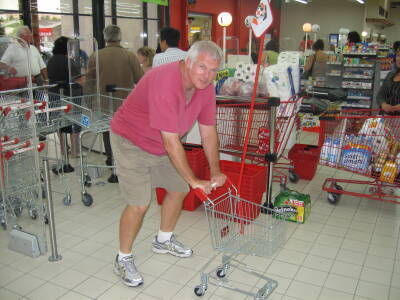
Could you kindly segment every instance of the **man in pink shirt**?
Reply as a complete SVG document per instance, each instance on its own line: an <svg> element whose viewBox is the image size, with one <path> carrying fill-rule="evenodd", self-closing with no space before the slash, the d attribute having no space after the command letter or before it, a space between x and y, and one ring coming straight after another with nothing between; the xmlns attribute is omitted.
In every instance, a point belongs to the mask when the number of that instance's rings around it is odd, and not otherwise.
<svg viewBox="0 0 400 300"><path fill-rule="evenodd" d="M226 177L219 169L218 140L215 124L215 115L216 107L213 81L222 59L222 50L212 41L201 41L191 47L185 60L166 64L147 72L116 113L111 123L111 142L116 164L122 196L127 203L120 220L120 250L115 260L114 271L121 278L123 283L129 286L137 286L142 284L143 280L134 263L132 253L132 245L140 229L151 199L153 188L161 187L167 190L161 211L161 220L160 229L153 242L153 251L157 253L167 253L180 257L190 257L193 251L176 240L173 232L181 211L183 199L189 191L189 187L201 189L208 194L213 188L224 184ZM196 120L198 121L203 147L209 163L211 175L210 182L197 179L189 166L180 138L190 130Z"/></svg>

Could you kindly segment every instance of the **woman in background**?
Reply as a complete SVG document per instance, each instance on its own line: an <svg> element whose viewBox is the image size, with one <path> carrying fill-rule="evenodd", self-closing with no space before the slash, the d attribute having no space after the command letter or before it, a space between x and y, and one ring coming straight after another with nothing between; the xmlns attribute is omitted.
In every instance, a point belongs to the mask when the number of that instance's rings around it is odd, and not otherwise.
<svg viewBox="0 0 400 300"><path fill-rule="evenodd" d="M153 59L156 52L154 49L145 46L137 50L137 55L140 63L144 72L146 72L152 68Z"/></svg>
<svg viewBox="0 0 400 300"><path fill-rule="evenodd" d="M314 54L309 57L308 58L306 63L304 67L304 72L309 71L311 71L311 77L325 76L326 70L326 64L328 60L328 56L324 51L324 42L320 39L319 39L313 44L312 48L314 52Z"/></svg>
<svg viewBox="0 0 400 300"><path fill-rule="evenodd" d="M386 113L394 115L400 115L400 50L398 47L396 51L395 62L395 66L394 70L389 73L384 80L378 92L377 96L377 100L378 104Z"/></svg>
<svg viewBox="0 0 400 300"><path fill-rule="evenodd" d="M277 41L271 40L266 44L265 49L265 50L262 55L261 62L261 63L263 66L267 66L277 64L279 52L278 46L276 42Z"/></svg>

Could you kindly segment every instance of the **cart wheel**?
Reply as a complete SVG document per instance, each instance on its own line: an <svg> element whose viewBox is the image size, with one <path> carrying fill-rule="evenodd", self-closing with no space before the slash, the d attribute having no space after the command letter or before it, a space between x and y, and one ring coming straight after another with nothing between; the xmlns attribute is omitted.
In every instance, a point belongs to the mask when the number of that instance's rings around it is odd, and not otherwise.
<svg viewBox="0 0 400 300"><path fill-rule="evenodd" d="M224 278L226 275L225 270L224 268L220 268L218 269L217 269L216 273L217 277L222 278Z"/></svg>
<svg viewBox="0 0 400 300"><path fill-rule="evenodd" d="M294 172L293 170L289 170L289 178L290 182L295 183L297 183L299 180L299 175Z"/></svg>
<svg viewBox="0 0 400 300"><path fill-rule="evenodd" d="M340 195L335 193L328 193L328 198L327 196L328 202L330 202L332 204L336 204L339 200L340 199Z"/></svg>
<svg viewBox="0 0 400 300"><path fill-rule="evenodd" d="M66 207L67 206L71 205L71 196L70 194L66 196L63 198L63 203Z"/></svg>
<svg viewBox="0 0 400 300"><path fill-rule="evenodd" d="M91 206L93 202L93 199L91 195L87 193L84 193L82 196L82 201L85 206Z"/></svg>
<svg viewBox="0 0 400 300"><path fill-rule="evenodd" d="M89 187L90 187L92 183L91 180L91 179L89 175L85 175L84 180L84 186Z"/></svg>
<svg viewBox="0 0 400 300"><path fill-rule="evenodd" d="M37 210L35 209L30 209L29 212L29 216L32 217L30 218L34 220L37 219L38 213L37 215Z"/></svg>
<svg viewBox="0 0 400 300"><path fill-rule="evenodd" d="M343 191L343 190L342 186L341 186L336 183L335 184L335 189L338 190Z"/></svg>
<svg viewBox="0 0 400 300"><path fill-rule="evenodd" d="M1 227L2 225L3 230L7 230L7 224L5 222L1 222Z"/></svg>
<svg viewBox="0 0 400 300"><path fill-rule="evenodd" d="M47 225L49 222L48 216L46 214L44 217L44 223Z"/></svg>
<svg viewBox="0 0 400 300"><path fill-rule="evenodd" d="M199 285L200 286L196 286L194 289L194 293L198 296L199 296L199 297L204 295L206 290L205 290L203 286Z"/></svg>

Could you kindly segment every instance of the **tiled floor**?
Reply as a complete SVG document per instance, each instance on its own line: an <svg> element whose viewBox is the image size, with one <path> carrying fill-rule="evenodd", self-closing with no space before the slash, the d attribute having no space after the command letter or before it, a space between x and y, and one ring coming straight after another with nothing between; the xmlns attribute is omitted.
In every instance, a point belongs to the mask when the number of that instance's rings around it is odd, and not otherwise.
<svg viewBox="0 0 400 300"><path fill-rule="evenodd" d="M151 250L151 241L159 225L160 208L154 202L149 211L134 249L138 267L143 274L146 283L139 288L129 288L124 286L113 273L112 266L118 246L117 232L120 213L123 207L117 184L102 184L108 177L108 171L103 177L96 179L94 185L87 190L95 197L92 207L85 207L80 200L80 187L76 173L69 174L67 178L73 193L71 206L64 206L60 195L54 195L55 214L59 252L64 258L59 262L51 263L47 260L49 254L33 259L11 251L7 249L7 235L5 231L0 231L0 299L75 299L201 299L193 294L193 287L199 283L199 270L214 252L211 246L207 223L202 206L193 212L183 211L176 232L180 240L194 247L194 256L187 259L155 254ZM289 184L291 188L311 194L312 202L312 214L305 224L288 224L287 241L283 248L271 258L244 256L239 258L260 272L277 280L280 284L269 299L358 299L400 299L400 250L399 245L400 206L394 204L343 196L337 205L328 204L326 193L320 190L325 177L350 178L352 174L325 167L319 167L318 172L312 181L301 180L296 184ZM251 290L262 285L258 278L234 270L231 277L235 285ZM243 295L210 285L202 299L247 299ZM53 178L54 189L60 188L58 182Z"/></svg>

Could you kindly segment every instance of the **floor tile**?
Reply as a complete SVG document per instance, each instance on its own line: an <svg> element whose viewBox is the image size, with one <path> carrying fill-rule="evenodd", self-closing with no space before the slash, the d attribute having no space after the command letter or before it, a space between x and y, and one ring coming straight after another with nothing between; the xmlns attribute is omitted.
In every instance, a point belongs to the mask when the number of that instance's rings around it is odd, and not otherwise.
<svg viewBox="0 0 400 300"><path fill-rule="evenodd" d="M10 291L18 294L24 296L31 292L37 288L45 283L45 281L29 274L26 274L16 279L10 283L5 286L6 289L10 290Z"/></svg>
<svg viewBox="0 0 400 300"><path fill-rule="evenodd" d="M114 285L107 290L101 295L96 299L101 300L116 299L121 300L130 300L135 298L139 293L134 287L130 287L126 286L121 283L119 283Z"/></svg>
<svg viewBox="0 0 400 300"><path fill-rule="evenodd" d="M84 281L90 276L72 269L68 269L51 279L50 281L58 285L68 289L72 289L73 288Z"/></svg>
<svg viewBox="0 0 400 300"><path fill-rule="evenodd" d="M294 280L290 285L287 291L286 290L286 295L293 297L297 299L302 299L307 300L318 299L321 289L321 287L310 284L305 283Z"/></svg>
<svg viewBox="0 0 400 300"><path fill-rule="evenodd" d="M330 289L328 288L323 288L320 295L319 300L353 300L353 294L344 293L339 291Z"/></svg>
<svg viewBox="0 0 400 300"><path fill-rule="evenodd" d="M389 300L395 300L400 299L400 289L398 288L392 288L391 287L390 292Z"/></svg>
<svg viewBox="0 0 400 300"><path fill-rule="evenodd" d="M21 299L21 296L8 290L1 288L0 289L0 299L9 300L17 300Z"/></svg>
<svg viewBox="0 0 400 300"><path fill-rule="evenodd" d="M387 299L389 295L389 293L390 287L381 285L370 282L365 282L367 281L360 280L357 287L356 294L360 296L366 297L369 299L377 299L375 300Z"/></svg>
<svg viewBox="0 0 400 300"><path fill-rule="evenodd" d="M362 268L362 266L360 265L351 264L347 262L337 261L335 261L330 272L337 275L341 275L354 278L359 278Z"/></svg>
<svg viewBox="0 0 400 300"><path fill-rule="evenodd" d="M94 299L80 294L73 291L69 291L69 292L62 296L59 300L87 300Z"/></svg>
<svg viewBox="0 0 400 300"><path fill-rule="evenodd" d="M7 266L2 266L0 269L0 287L2 287L23 275L23 272L19 271Z"/></svg>
<svg viewBox="0 0 400 300"><path fill-rule="evenodd" d="M325 258L334 259L336 256L339 249L338 247L322 245L320 244L314 244L314 245L309 253L316 256L320 256Z"/></svg>
<svg viewBox="0 0 400 300"><path fill-rule="evenodd" d="M392 276L392 272L389 272L376 269L367 267L364 267L361 273L360 278L361 280L378 284L385 285L389 286L391 281Z"/></svg>
<svg viewBox="0 0 400 300"><path fill-rule="evenodd" d="M355 291L357 286L358 279L356 279L339 275L331 274L329 274L325 283L325 287L328 288L339 291L351 294L354 294Z"/></svg>
<svg viewBox="0 0 400 300"><path fill-rule="evenodd" d="M74 291L91 298L96 298L103 294L104 292L112 286L112 283L111 283L97 278L91 277L81 283L74 288Z"/></svg>
<svg viewBox="0 0 400 300"><path fill-rule="evenodd" d="M160 278L155 281L151 284L145 288L144 293L149 294L147 295L153 296L164 299L173 299L173 296L177 294L180 289L182 288L181 285L168 281L165 280Z"/></svg>
<svg viewBox="0 0 400 300"><path fill-rule="evenodd" d="M339 251L336 259L341 261L346 262L353 264L363 265L365 260L366 255L365 253L355 252L350 250L344 249L340 249Z"/></svg>
<svg viewBox="0 0 400 300"><path fill-rule="evenodd" d="M328 274L327 272L320 271L313 269L312 269L305 267L301 267L297 273L294 279L297 281L308 283L319 286L323 286Z"/></svg>
<svg viewBox="0 0 400 300"><path fill-rule="evenodd" d="M56 299L62 296L68 292L68 290L62 287L52 283L48 283L48 282L38 288L27 295L31 300L51 300Z"/></svg>
<svg viewBox="0 0 400 300"><path fill-rule="evenodd" d="M287 278L293 278L297 272L299 268L299 266L297 265L279 261L273 261L267 270L266 275L271 276L274 274Z"/></svg>
<svg viewBox="0 0 400 300"><path fill-rule="evenodd" d="M282 249L278 255L277 254L276 260L299 265L303 262L306 256L306 254L298 251L290 250L286 249Z"/></svg>
<svg viewBox="0 0 400 300"><path fill-rule="evenodd" d="M303 267L304 266L318 270L328 272L331 268L334 261L331 259L325 258L318 256L312 255L308 255L303 263Z"/></svg>

